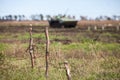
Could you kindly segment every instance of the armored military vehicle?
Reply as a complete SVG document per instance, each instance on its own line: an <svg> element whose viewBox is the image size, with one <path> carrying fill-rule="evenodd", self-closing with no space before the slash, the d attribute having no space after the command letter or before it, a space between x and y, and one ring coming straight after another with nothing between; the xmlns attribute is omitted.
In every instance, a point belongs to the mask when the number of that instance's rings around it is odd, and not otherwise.
<svg viewBox="0 0 120 80"><path fill-rule="evenodd" d="M73 18L62 16L56 16L52 18L49 20L49 23L50 27L57 28L71 28L76 26L77 22L78 21Z"/></svg>

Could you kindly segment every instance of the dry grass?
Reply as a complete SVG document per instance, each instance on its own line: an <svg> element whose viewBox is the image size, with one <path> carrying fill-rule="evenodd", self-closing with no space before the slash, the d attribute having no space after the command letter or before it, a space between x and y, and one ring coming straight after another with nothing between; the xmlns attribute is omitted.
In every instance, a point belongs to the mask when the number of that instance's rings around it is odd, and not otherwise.
<svg viewBox="0 0 120 80"><path fill-rule="evenodd" d="M100 33L98 32L77 32L73 29L62 29L57 29L50 29L50 40L51 40L49 60L49 80L67 80L63 62L67 60L69 62L71 71L72 79L73 80L119 80L120 76L120 72L119 74L120 68L120 46L119 42L117 42L119 39L119 32L114 33L109 32L105 32L101 33L101 35L98 40L94 41L94 38ZM38 48L36 50L36 55L37 55L35 68L31 70L30 58L29 53L24 52L28 46L29 36L26 31L21 33L17 31L15 35L15 33L5 32L0 35L0 64L0 76L1 80L45 80L45 37L44 33L40 32L34 32L33 35L35 43ZM65 44L67 40L69 43ZM67 32L69 30L72 32ZM111 41L108 40L110 39ZM8 41L13 41L11 42Z"/></svg>

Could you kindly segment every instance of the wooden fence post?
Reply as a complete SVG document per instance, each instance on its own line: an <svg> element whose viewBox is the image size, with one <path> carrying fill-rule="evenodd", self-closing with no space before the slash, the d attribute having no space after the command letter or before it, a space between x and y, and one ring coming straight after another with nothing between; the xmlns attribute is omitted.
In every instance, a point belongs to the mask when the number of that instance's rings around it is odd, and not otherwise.
<svg viewBox="0 0 120 80"><path fill-rule="evenodd" d="M69 69L68 61L65 61L64 64L66 71L67 80L71 80L70 67Z"/></svg>
<svg viewBox="0 0 120 80"><path fill-rule="evenodd" d="M31 67L34 68L35 59L34 48L33 40L32 35L32 28L33 27L29 28L29 36L30 34L29 46L26 51L26 53L29 49L29 51L31 62ZM30 24L30 26L31 26L31 25Z"/></svg>
<svg viewBox="0 0 120 80"><path fill-rule="evenodd" d="M91 29L90 25L89 27L88 25L88 31L92 30Z"/></svg>
<svg viewBox="0 0 120 80"><path fill-rule="evenodd" d="M31 66L33 69L34 65L33 53L34 55L33 50L33 44L32 31L32 27L30 28L29 29L30 38L29 43L29 50L31 61Z"/></svg>
<svg viewBox="0 0 120 80"><path fill-rule="evenodd" d="M49 52L49 44L50 44L48 31L48 27L47 26L45 30L46 42L46 53L45 57L46 63L46 69L45 74L47 80L48 75L48 71L49 63L48 65Z"/></svg>
<svg viewBox="0 0 120 80"><path fill-rule="evenodd" d="M105 30L105 26L102 26L102 30L104 31Z"/></svg>
<svg viewBox="0 0 120 80"><path fill-rule="evenodd" d="M97 30L97 26L94 26L94 30Z"/></svg>
<svg viewBox="0 0 120 80"><path fill-rule="evenodd" d="M116 30L119 31L119 26L116 26Z"/></svg>

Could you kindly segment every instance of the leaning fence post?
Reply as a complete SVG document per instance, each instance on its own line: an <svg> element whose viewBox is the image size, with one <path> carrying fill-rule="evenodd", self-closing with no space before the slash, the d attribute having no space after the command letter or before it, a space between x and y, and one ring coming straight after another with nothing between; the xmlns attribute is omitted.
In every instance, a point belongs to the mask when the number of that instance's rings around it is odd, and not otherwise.
<svg viewBox="0 0 120 80"><path fill-rule="evenodd" d="M33 54L33 44L32 31L32 27L30 28L29 29L30 38L29 43L29 51L31 60L31 64L32 68L34 67L34 63L33 56L34 52Z"/></svg>
<svg viewBox="0 0 120 80"><path fill-rule="evenodd" d="M50 44L48 32L48 27L46 27L45 30L46 42L46 53L45 57L46 63L46 69L45 73L46 79L48 76L48 67L49 67L48 63L49 51L49 44Z"/></svg>
<svg viewBox="0 0 120 80"><path fill-rule="evenodd" d="M26 51L26 52L29 51L31 62L31 66L33 69L35 61L34 58L35 60L34 47L32 35L32 28L33 27L29 28L29 36L30 34L29 46ZM31 24L30 26L32 26Z"/></svg>
<svg viewBox="0 0 120 80"><path fill-rule="evenodd" d="M66 72L67 80L71 80L70 68L69 67L68 61L65 61L64 64Z"/></svg>

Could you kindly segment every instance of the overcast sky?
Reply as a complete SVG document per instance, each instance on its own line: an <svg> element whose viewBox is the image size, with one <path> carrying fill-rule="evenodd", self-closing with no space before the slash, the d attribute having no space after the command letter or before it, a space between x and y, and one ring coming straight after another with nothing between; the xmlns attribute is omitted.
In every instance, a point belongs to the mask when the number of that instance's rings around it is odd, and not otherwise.
<svg viewBox="0 0 120 80"><path fill-rule="evenodd" d="M92 17L96 17L101 15L105 16L104 15L110 16L115 15L120 15L120 0L0 0L0 16L8 15L10 14L14 15L23 14L26 16L30 16L32 14L39 14L41 13L45 15L49 14L51 15L62 14L66 14L64 13L68 14L77 16L77 17L81 15Z"/></svg>

